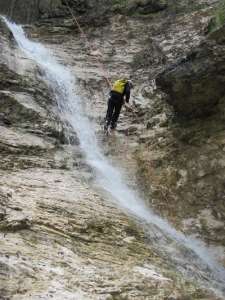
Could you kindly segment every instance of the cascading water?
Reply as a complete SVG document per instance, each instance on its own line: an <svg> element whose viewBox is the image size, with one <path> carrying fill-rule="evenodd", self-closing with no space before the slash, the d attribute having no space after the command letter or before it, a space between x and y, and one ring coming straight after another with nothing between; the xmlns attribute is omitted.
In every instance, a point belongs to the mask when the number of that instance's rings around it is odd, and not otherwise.
<svg viewBox="0 0 225 300"><path fill-rule="evenodd" d="M225 270L217 264L215 260L209 254L206 247L200 245L199 241L187 237L180 232L176 231L169 223L153 213L144 203L136 192L129 188L125 183L120 171L111 165L102 152L98 145L96 137L90 122L86 115L80 98L75 91L76 82L74 77L67 68L59 64L53 57L52 53L40 44L29 40L24 33L22 27L12 23L3 17L5 22L13 34L19 46L29 58L36 62L38 66L44 70L44 79L54 91L61 117L73 127L80 141L80 146L85 154L87 162L95 171L96 175L96 182L105 190L110 194L113 201L127 212L148 224L152 224L161 236L166 236L166 240L163 245L168 254L170 246L167 246L168 240L173 241L174 247L179 245L184 249L184 253L190 251L189 260L183 253L179 259L179 261L184 261L184 267L189 264L194 264L199 270L198 278L202 273L208 283L208 287L215 287L225 294ZM173 249L172 251L178 251Z"/></svg>

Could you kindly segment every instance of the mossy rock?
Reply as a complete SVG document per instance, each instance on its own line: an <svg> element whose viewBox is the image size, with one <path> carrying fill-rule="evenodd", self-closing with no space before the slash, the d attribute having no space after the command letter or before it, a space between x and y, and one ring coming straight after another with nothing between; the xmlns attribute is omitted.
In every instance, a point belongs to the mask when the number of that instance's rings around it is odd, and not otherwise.
<svg viewBox="0 0 225 300"><path fill-rule="evenodd" d="M222 27L225 25L225 0L221 0L223 1L220 1L219 5L215 13L215 15L211 20L208 26L208 30L207 28L208 33L213 32Z"/></svg>

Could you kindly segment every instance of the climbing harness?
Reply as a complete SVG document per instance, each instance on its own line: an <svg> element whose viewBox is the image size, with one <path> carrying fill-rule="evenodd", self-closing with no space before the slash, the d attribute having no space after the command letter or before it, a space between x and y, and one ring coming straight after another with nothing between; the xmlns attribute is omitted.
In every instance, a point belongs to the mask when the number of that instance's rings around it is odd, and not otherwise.
<svg viewBox="0 0 225 300"><path fill-rule="evenodd" d="M93 48L88 39L87 36L81 26L74 14L73 11L70 6L68 2L68 0L65 0L66 5L70 13L75 24L78 28L81 34L81 35L84 39L87 46L89 47L90 51L91 52L93 52L97 49L93 49ZM99 66L99 68L102 72L103 76L107 83L110 89L111 89L112 86L110 81L109 78L108 73L105 68L103 64L97 56L96 58L97 62Z"/></svg>

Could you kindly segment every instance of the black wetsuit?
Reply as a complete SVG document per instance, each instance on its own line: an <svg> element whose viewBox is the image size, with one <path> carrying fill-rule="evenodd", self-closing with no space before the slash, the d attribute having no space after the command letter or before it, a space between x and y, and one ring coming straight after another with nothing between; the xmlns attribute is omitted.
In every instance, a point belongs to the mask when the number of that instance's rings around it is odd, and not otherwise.
<svg viewBox="0 0 225 300"><path fill-rule="evenodd" d="M123 94L113 91L110 92L110 97L108 101L108 107L106 117L106 127L110 126L111 129L115 129L117 125L117 123L120 113L122 106L124 103L125 100L128 104L129 103L130 95L130 87L129 83L126 83Z"/></svg>

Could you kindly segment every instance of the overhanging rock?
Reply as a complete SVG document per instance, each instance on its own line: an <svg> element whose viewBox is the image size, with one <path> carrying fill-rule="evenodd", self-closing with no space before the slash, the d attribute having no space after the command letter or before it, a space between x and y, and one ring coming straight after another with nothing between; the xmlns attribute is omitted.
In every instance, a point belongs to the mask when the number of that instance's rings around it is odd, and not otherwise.
<svg viewBox="0 0 225 300"><path fill-rule="evenodd" d="M170 97L167 98L168 103L172 105L176 113L181 116L196 117L203 117L213 112L215 107L225 94L225 42L224 38L225 30L224 26L217 31L210 35L207 40L189 54L187 58L176 65L168 68L159 75L156 80L157 86Z"/></svg>

